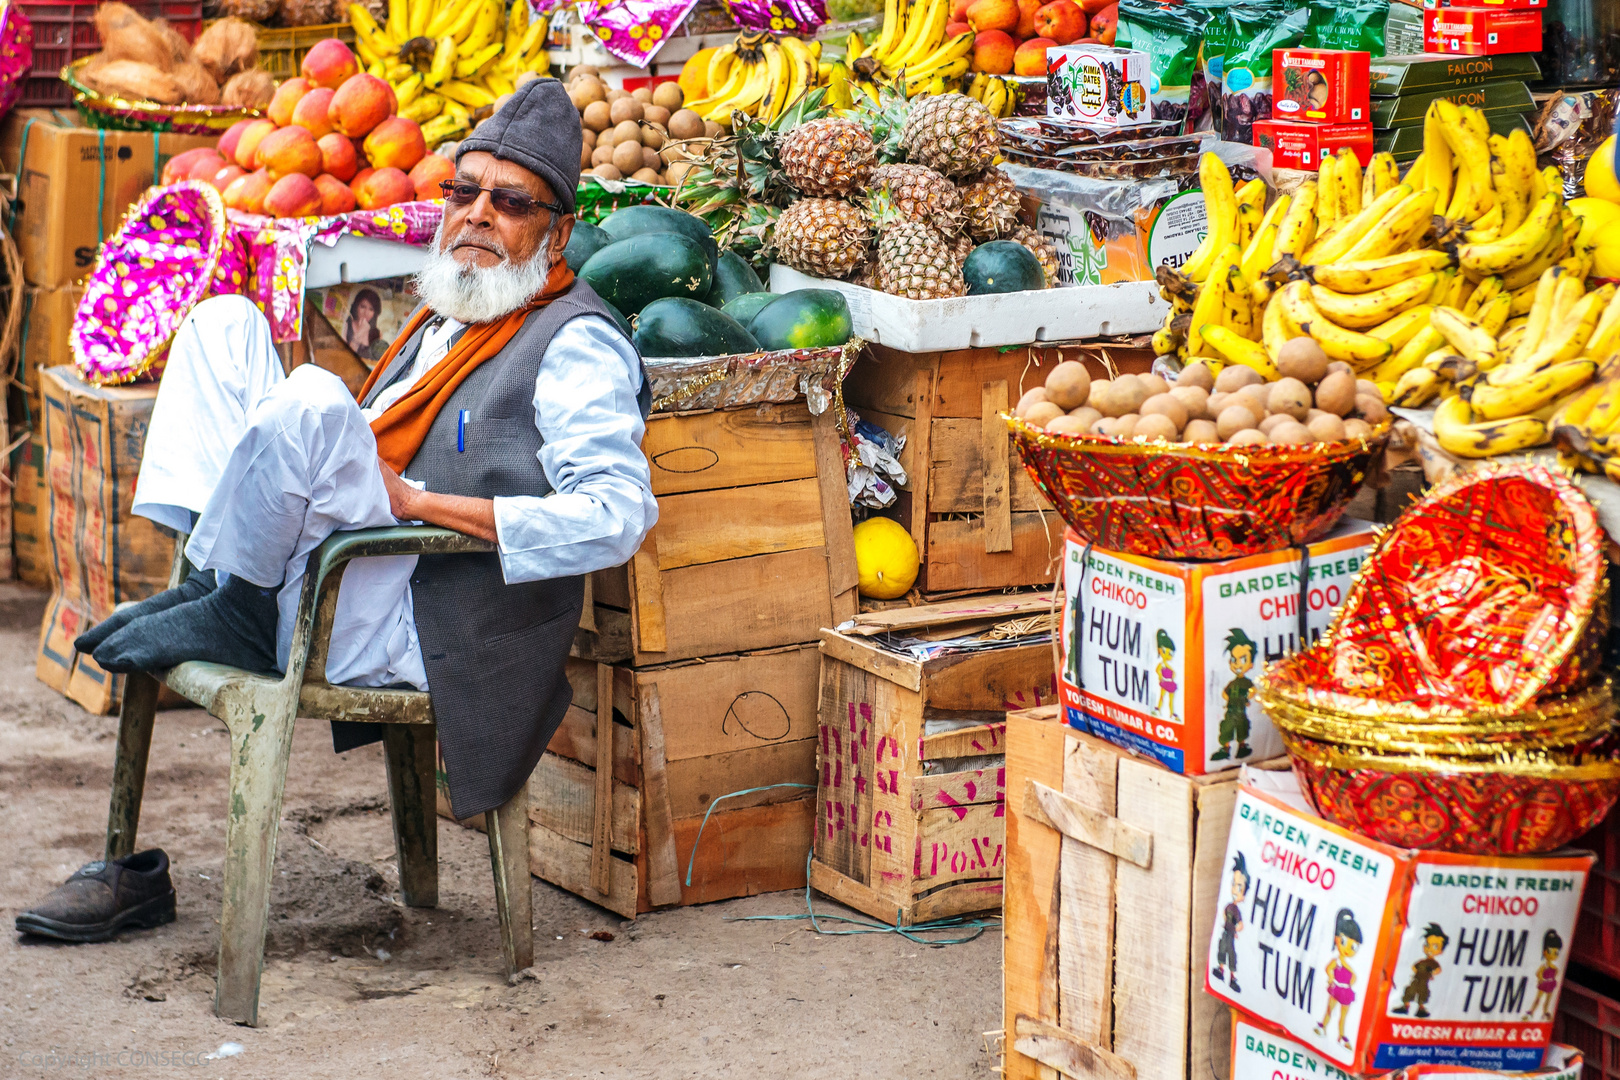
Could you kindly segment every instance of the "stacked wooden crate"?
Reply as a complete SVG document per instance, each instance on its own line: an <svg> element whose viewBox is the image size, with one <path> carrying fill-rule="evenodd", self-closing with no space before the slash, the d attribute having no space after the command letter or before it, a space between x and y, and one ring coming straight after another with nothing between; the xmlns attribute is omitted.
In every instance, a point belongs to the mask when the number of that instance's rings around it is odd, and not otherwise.
<svg viewBox="0 0 1620 1080"><path fill-rule="evenodd" d="M593 575L570 674L574 705L531 780L531 868L536 875L627 917L652 909L804 886L814 813L818 633L856 615L856 571L842 455L833 410L812 414L803 400L654 415L644 441L660 520L628 567ZM611 745L597 741L601 730L613 731Z"/></svg>

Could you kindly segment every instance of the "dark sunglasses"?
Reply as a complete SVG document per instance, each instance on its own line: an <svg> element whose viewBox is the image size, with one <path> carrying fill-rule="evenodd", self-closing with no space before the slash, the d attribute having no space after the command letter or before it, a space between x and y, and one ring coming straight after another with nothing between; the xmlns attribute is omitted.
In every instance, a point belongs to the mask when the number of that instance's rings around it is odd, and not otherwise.
<svg viewBox="0 0 1620 1080"><path fill-rule="evenodd" d="M543 208L560 217L565 211L560 204L538 200L519 190L499 187L485 188L467 180L448 180L440 182L440 189L448 206L465 206L474 203L482 192L489 192L492 207L498 212L509 217L526 217Z"/></svg>

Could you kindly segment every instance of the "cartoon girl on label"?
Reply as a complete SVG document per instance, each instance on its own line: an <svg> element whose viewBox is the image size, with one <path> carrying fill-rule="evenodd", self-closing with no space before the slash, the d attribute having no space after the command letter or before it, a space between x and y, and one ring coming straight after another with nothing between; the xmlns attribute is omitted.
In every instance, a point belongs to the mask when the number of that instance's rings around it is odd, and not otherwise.
<svg viewBox="0 0 1620 1080"><path fill-rule="evenodd" d="M1160 691L1154 710L1155 715L1165 714L1171 722L1180 722L1175 710L1175 698L1178 688L1176 681L1176 672L1172 662L1175 652L1175 643L1166 630L1159 628L1156 637L1156 651L1159 659L1155 669Z"/></svg>
<svg viewBox="0 0 1620 1080"><path fill-rule="evenodd" d="M1324 969L1328 979L1328 1004L1322 1020L1315 1028L1316 1035L1325 1035L1335 1008L1339 1008L1338 1027L1338 1040L1346 1049L1353 1046L1344 1032L1349 1010L1355 999L1354 984L1357 976L1347 962L1355 955L1363 941L1362 931L1349 908L1341 908L1336 916L1333 943L1333 954Z"/></svg>
<svg viewBox="0 0 1620 1080"><path fill-rule="evenodd" d="M1544 935L1542 951L1542 962L1537 970L1536 994L1524 1018L1529 1021L1540 1007L1545 1021L1552 1020L1552 1005L1559 983L1559 971L1557 963L1562 950L1562 940L1556 930L1549 928Z"/></svg>

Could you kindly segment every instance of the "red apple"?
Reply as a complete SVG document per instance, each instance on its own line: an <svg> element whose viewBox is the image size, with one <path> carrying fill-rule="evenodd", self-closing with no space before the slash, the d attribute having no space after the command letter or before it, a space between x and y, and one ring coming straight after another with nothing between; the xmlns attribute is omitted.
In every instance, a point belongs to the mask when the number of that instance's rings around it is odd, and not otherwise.
<svg viewBox="0 0 1620 1080"><path fill-rule="evenodd" d="M1007 32L1000 30L988 30L979 33L974 39L973 57L971 66L973 70L990 74L1002 75L1010 73L1013 69L1016 44Z"/></svg>
<svg viewBox="0 0 1620 1080"><path fill-rule="evenodd" d="M1027 40L1036 36L1034 21L1035 15L1045 0L1017 0L1020 13L1020 17L1018 25L1014 32L1014 36L1021 40Z"/></svg>
<svg viewBox="0 0 1620 1080"><path fill-rule="evenodd" d="M1092 15L1089 28L1090 36L1095 38L1104 45L1113 46L1116 38L1118 15L1118 4L1114 3Z"/></svg>
<svg viewBox="0 0 1620 1080"><path fill-rule="evenodd" d="M1018 0L976 0L967 11L967 20L978 34L988 31L1001 31L1009 33L1017 28L1019 19Z"/></svg>
<svg viewBox="0 0 1620 1080"><path fill-rule="evenodd" d="M1046 49L1056 44L1049 39L1037 37L1023 42L1018 47L1014 56L1013 73L1022 76L1044 76L1047 71Z"/></svg>
<svg viewBox="0 0 1620 1080"><path fill-rule="evenodd" d="M1071 44L1087 34L1088 21L1081 8L1072 0L1052 0L1037 10L1035 18L1035 27L1040 36L1045 37L1060 45Z"/></svg>

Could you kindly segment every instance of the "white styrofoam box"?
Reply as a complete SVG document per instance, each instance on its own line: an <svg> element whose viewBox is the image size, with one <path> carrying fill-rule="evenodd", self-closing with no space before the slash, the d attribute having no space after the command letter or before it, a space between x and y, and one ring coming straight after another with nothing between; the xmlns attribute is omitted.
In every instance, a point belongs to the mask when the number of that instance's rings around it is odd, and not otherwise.
<svg viewBox="0 0 1620 1080"><path fill-rule="evenodd" d="M843 293L850 307L854 335L905 352L922 352L1074 340L1104 336L1149 333L1161 327L1167 304L1152 281L1123 283L918 301L895 296L841 281L817 279L779 264L771 264L769 291L783 293L806 288L833 289Z"/></svg>
<svg viewBox="0 0 1620 1080"><path fill-rule="evenodd" d="M311 243L308 255L305 288L323 288L340 284L406 276L415 273L425 261L426 248L370 237L342 235L332 247L318 241Z"/></svg>

